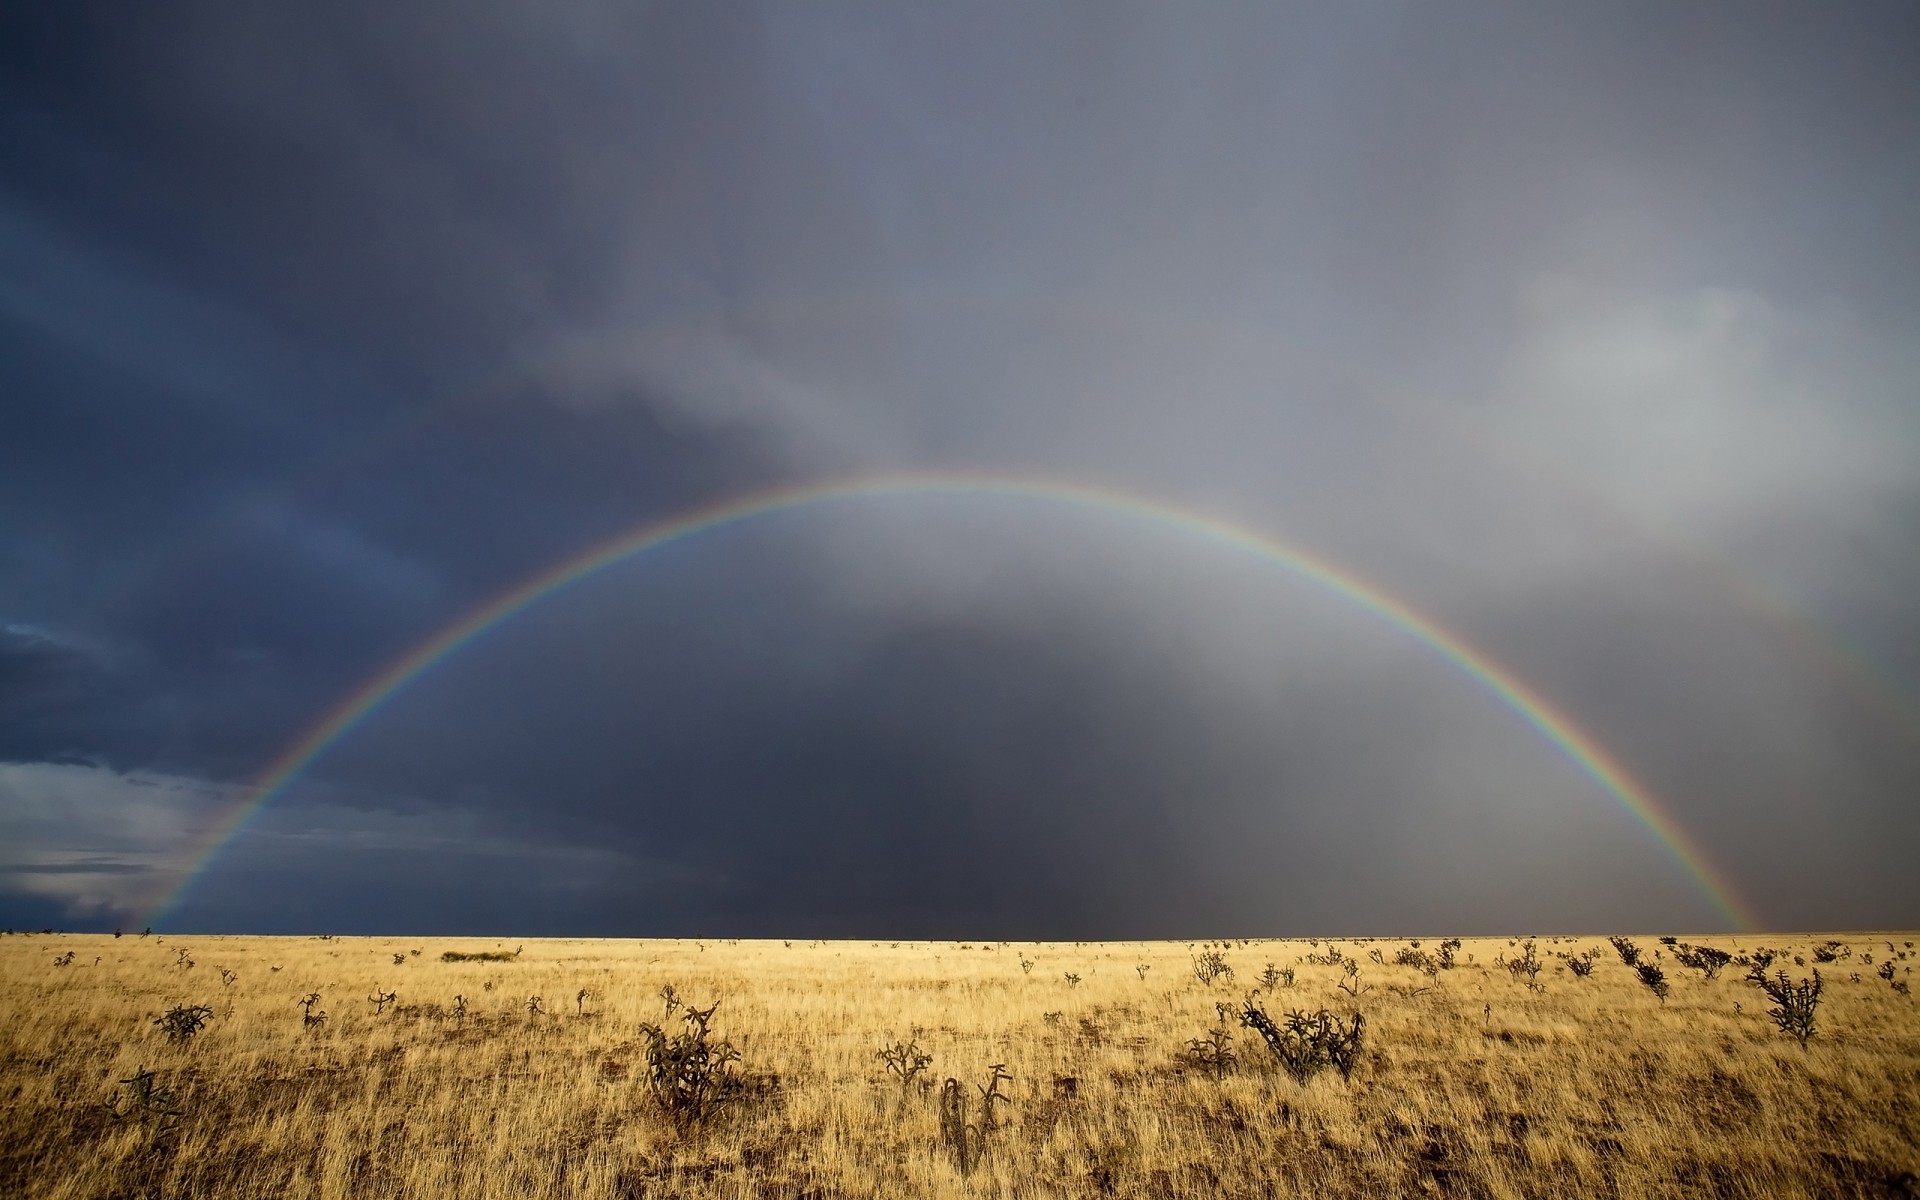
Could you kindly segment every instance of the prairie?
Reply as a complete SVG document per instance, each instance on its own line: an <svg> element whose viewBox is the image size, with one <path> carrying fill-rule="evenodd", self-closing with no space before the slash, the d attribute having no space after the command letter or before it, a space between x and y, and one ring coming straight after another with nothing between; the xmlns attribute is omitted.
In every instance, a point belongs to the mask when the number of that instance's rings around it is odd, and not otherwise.
<svg viewBox="0 0 1920 1200"><path fill-rule="evenodd" d="M1437 955L1438 938L1106 943L987 943L18 935L0 939L0 1195L27 1197L786 1197L1895 1196L1920 1194L1920 1009L1903 987L1920 957L1913 932L1680 938L1740 955L1771 946L1791 978L1823 977L1814 1034L1804 1047L1768 1017L1769 1001L1736 963L1707 978L1650 935L1634 940L1664 971L1671 994L1658 998L1602 937L1538 937L1536 981L1509 969L1528 939L1465 939L1447 970L1394 964L1403 950ZM645 1021L672 1035L688 1028L661 992L713 1012L710 1036L739 1050L729 1099L704 1120L672 1120L650 1091ZM1249 999L1279 1022L1290 1009L1365 1015L1350 1079L1330 1067L1299 1083L1237 1015ZM982 1155L965 1174L942 1129L942 1082L963 1087ZM906 1042L932 1059L904 1084L878 1052ZM1012 1076L985 1123L979 1091L996 1063ZM198 1030L169 1038L164 1014L200 1007ZM1204 983L1194 965L1216 952L1233 973ZM1233 1059L1196 1059L1193 1043L1210 1035Z"/></svg>

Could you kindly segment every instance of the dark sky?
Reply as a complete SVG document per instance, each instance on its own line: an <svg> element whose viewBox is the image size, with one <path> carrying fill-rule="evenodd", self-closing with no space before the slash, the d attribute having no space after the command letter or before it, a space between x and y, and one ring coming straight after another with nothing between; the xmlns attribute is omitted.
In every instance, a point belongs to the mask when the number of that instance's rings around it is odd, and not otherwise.
<svg viewBox="0 0 1920 1200"><path fill-rule="evenodd" d="M510 587L631 528L766 487L873 472L948 470L1094 485L1206 512L1310 550L1454 633L1535 690L1635 775L1773 928L1920 926L1920 19L1911 5L660 5L564 3L10 5L0 17L0 925L102 928L146 919L272 762L387 664ZM1004 496L916 496L815 506L746 522L619 563L528 608L418 677L300 773L163 918L181 930L1063 938L1721 928L1727 923L1674 855L1577 764L1431 646L1273 564L1148 521Z"/></svg>

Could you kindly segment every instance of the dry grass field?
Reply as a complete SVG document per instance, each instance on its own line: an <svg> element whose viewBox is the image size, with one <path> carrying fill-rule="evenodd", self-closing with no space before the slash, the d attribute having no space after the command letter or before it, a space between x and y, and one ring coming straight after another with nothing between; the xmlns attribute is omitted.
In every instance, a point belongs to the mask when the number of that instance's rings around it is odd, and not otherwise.
<svg viewBox="0 0 1920 1200"><path fill-rule="evenodd" d="M1817 965L1807 935L1685 939L1739 953L1774 946L1791 976L1823 975L1816 1032L1806 1048L1774 1027L1764 995L1732 964L1709 981L1651 936L1635 939L1672 988L1662 1003L1602 938L1539 938L1537 987L1502 965L1524 949L1506 938L1467 940L1445 971L1393 964L1408 940L1044 944L531 940L504 961L442 961L443 953L495 950L471 939L28 936L0 937L0 1195L27 1197L305 1197L1498 1196L1891 1196L1920 1194L1920 1006L1904 991L1920 934L1841 934L1845 956ZM676 1121L654 1100L642 1021L686 1032L660 996L668 984L689 1004L717 1004L710 1035L740 1050L728 1102L702 1121ZM1366 1016L1350 1079L1331 1067L1299 1084L1236 1014L1248 996L1278 1021L1291 1009ZM943 1137L941 1081L954 1076L971 1096L965 1120L980 1126L980 1090L997 1062L1011 1075L969 1172ZM905 1087L877 1052L906 1040L932 1056L926 1071ZM212 1010L198 1032L174 1041L155 1020L178 1005ZM1236 1061L1207 1066L1192 1043L1220 1029ZM1193 965L1207 950L1221 951L1234 976L1203 984ZM305 1022L301 1000L316 992L325 1022ZM1576 976L1564 955L1591 959L1591 975ZM1260 982L1268 963L1295 976ZM1324 960L1331 946L1359 972Z"/></svg>

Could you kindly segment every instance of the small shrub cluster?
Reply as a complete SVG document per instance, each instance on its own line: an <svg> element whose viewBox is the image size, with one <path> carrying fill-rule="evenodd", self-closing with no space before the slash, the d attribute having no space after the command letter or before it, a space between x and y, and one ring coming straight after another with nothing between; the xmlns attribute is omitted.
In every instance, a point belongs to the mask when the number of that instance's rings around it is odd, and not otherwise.
<svg viewBox="0 0 1920 1200"><path fill-rule="evenodd" d="M1212 1074L1217 1080L1234 1067L1237 1057L1232 1047L1232 1035L1225 1022L1234 1010L1230 1004L1218 1003L1216 1008L1220 1022L1203 1037L1189 1040L1184 1058L1187 1063Z"/></svg>
<svg viewBox="0 0 1920 1200"><path fill-rule="evenodd" d="M668 1020L678 1007L686 1029L670 1037L662 1027L643 1022L639 1029L646 1041L647 1085L656 1103L676 1124L689 1125L705 1121L739 1093L741 1082L731 1067L741 1056L728 1040L713 1041L709 1026L719 1002L701 1010L672 998L667 1002Z"/></svg>
<svg viewBox="0 0 1920 1200"><path fill-rule="evenodd" d="M1224 978L1230 982L1233 977L1233 969L1227 962L1223 953L1217 950L1208 950L1196 956L1193 960L1192 970L1196 978L1204 984L1210 986L1217 980Z"/></svg>
<svg viewBox="0 0 1920 1200"><path fill-rule="evenodd" d="M918 1075L932 1063L932 1056L919 1048L916 1041L898 1041L892 1046L882 1048L878 1053L888 1070L899 1078L903 1094L908 1089Z"/></svg>
<svg viewBox="0 0 1920 1200"><path fill-rule="evenodd" d="M1292 987L1295 982L1295 972L1292 967L1280 968L1269 962L1260 975L1260 982L1269 992L1279 986Z"/></svg>
<svg viewBox="0 0 1920 1200"><path fill-rule="evenodd" d="M1815 1032L1815 1014L1824 985L1817 968L1810 979L1794 982L1783 969L1770 979L1762 975L1756 982L1775 1007L1768 1010L1768 1015L1782 1032L1796 1039L1804 1049Z"/></svg>
<svg viewBox="0 0 1920 1200"><path fill-rule="evenodd" d="M1530 990L1537 991L1542 986L1536 981L1543 965L1537 956L1535 940L1528 939L1522 946L1523 953L1520 957L1502 960L1505 967L1516 979L1521 979Z"/></svg>
<svg viewBox="0 0 1920 1200"><path fill-rule="evenodd" d="M175 1006L152 1022L161 1028L171 1043L184 1044L200 1031L214 1013L210 1007L200 1005L182 1006Z"/></svg>
<svg viewBox="0 0 1920 1200"><path fill-rule="evenodd" d="M1696 947L1680 942L1674 947L1676 960L1686 967L1700 971L1705 980L1712 981L1734 958L1730 952L1712 947Z"/></svg>
<svg viewBox="0 0 1920 1200"><path fill-rule="evenodd" d="M1275 1022L1249 996L1240 1009L1240 1022L1259 1034L1278 1063L1296 1081L1304 1085L1323 1068L1331 1065L1340 1072L1343 1080L1351 1077L1363 1040L1364 1017L1356 1012L1344 1020L1323 1009L1310 1014L1300 1010L1291 1010L1282 1022Z"/></svg>

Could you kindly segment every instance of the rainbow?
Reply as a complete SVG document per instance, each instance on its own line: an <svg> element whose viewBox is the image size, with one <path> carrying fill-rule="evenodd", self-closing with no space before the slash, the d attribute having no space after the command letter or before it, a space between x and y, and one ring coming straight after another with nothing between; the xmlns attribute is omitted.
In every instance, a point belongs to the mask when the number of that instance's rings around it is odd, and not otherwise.
<svg viewBox="0 0 1920 1200"><path fill-rule="evenodd" d="M1417 611L1338 566L1248 528L1174 504L1093 485L981 474L917 472L867 476L777 487L719 502L652 522L559 562L446 626L351 693L261 772L234 810L211 825L180 884L155 907L145 923L156 924L178 905L212 862L289 783L384 702L437 663L522 610L612 564L697 535L756 518L832 501L939 495L1018 498L1117 513L1167 527L1269 561L1343 599L1408 634L1464 672L1573 761L1654 836L1737 931L1762 927L1755 913L1682 828L1638 782L1592 738L1538 694L1479 651Z"/></svg>

